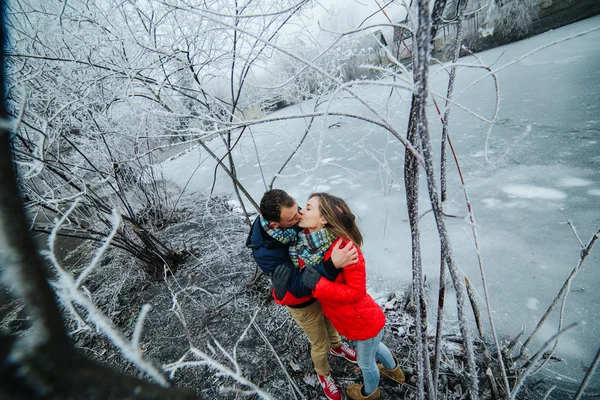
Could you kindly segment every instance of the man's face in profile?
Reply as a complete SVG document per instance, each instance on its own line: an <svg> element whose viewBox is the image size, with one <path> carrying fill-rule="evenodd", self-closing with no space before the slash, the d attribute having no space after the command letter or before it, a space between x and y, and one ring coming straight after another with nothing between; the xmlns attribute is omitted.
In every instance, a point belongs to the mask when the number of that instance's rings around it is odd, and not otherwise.
<svg viewBox="0 0 600 400"><path fill-rule="evenodd" d="M298 208L297 203L294 203L294 205L290 207L282 207L280 214L280 219L279 223L275 223L271 222L271 227L275 228L279 227L284 229L293 227L298 223L301 218ZM274 223L278 226L273 226Z"/></svg>

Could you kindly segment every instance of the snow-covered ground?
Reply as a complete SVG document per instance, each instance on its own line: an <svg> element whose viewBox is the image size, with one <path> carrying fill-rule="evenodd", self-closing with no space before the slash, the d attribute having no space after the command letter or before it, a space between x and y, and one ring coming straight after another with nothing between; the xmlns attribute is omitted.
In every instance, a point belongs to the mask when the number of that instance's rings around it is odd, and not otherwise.
<svg viewBox="0 0 600 400"><path fill-rule="evenodd" d="M481 251L497 330L502 339L512 339L525 324L527 336L545 311L580 258L580 246L567 221L571 220L585 244L600 225L600 29L543 49L499 71L500 112L484 153L487 124L457 107L452 109L450 133L464 172L477 223ZM358 120L331 116L316 120L306 141L274 184L292 193L302 206L312 191L328 191L346 199L357 215L364 235L370 291L381 298L391 291L403 291L411 279L411 249L403 177L404 148L399 141L381 128ZM580 379L600 346L600 248L596 247L573 281L566 301L564 326L575 321L587 322L561 337L556 354L565 360L552 368L554 377L574 382ZM267 185L303 135L308 120L294 119L256 126L240 140L234 153L241 182L258 202ZM599 16L513 44L478 54L485 63L498 69L544 45L600 26ZM212 184L214 163L200 147L164 164L165 177L190 191L207 192ZM463 91L488 71L480 68L459 68L455 96L457 103L484 117L491 118L494 108L494 84L490 76ZM378 86L362 86L355 90L405 134L410 103L409 95ZM481 282L470 226L461 218L447 221L459 267L474 284L482 300ZM422 217L422 237L424 266L434 303L439 269L439 242L431 212ZM450 162L448 213L462 217L468 214L455 166ZM331 103L332 110L372 116L371 112L346 94ZM555 311L532 346L533 351L557 331L559 314ZM437 66L431 69L431 89L438 94L446 94L447 74ZM314 100L282 110L269 116L293 115L313 110ZM429 109L429 123L438 149L441 125L433 104ZM232 194L232 182L219 170L215 190L216 194ZM421 212L430 208L422 174ZM210 145L223 155L222 143L216 139ZM530 128L530 133L513 147L515 140ZM465 57L463 63L476 64L473 57ZM600 386L598 372L592 384Z"/></svg>

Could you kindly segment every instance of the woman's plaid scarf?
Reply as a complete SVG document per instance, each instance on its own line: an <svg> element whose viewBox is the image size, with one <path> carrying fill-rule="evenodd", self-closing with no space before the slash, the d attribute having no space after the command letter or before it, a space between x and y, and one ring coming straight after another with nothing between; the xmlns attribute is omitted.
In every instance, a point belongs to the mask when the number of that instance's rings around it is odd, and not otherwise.
<svg viewBox="0 0 600 400"><path fill-rule="evenodd" d="M300 258L304 261L305 265L314 265L322 262L324 255L336 238L326 227L315 232L311 233L307 230L298 233L296 242L290 245L289 250L290 257L295 266L298 267L299 263L298 258Z"/></svg>
<svg viewBox="0 0 600 400"><path fill-rule="evenodd" d="M294 243L296 241L297 231L293 228L289 228L285 229L281 228L273 228L269 226L269 222L260 214L260 222L263 229L268 235L282 244L287 245Z"/></svg>

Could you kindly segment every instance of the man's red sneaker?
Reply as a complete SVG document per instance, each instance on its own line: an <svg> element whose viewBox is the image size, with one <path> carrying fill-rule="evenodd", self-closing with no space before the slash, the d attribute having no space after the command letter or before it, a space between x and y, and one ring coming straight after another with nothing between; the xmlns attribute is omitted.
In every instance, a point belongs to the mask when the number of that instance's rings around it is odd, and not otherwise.
<svg viewBox="0 0 600 400"><path fill-rule="evenodd" d="M348 346L345 342L343 344L335 348L334 347L330 347L330 353L335 356L342 357L352 363L357 363L357 360L356 351Z"/></svg>
<svg viewBox="0 0 600 400"><path fill-rule="evenodd" d="M331 375L327 377L322 376L317 374L318 379L320 383L327 398L331 400L342 400L342 396Z"/></svg>

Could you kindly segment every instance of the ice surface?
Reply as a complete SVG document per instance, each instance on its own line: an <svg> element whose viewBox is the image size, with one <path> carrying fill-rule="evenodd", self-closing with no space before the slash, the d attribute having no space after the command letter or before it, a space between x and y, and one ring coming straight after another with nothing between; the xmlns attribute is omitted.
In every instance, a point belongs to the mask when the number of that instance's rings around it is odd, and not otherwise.
<svg viewBox="0 0 600 400"><path fill-rule="evenodd" d="M550 188L546 188L534 186L522 185L509 185L503 187L503 191L509 195L509 196L525 198L535 198L551 200L558 200L566 198L568 196L566 194L558 190Z"/></svg>
<svg viewBox="0 0 600 400"><path fill-rule="evenodd" d="M589 186L593 183L591 181L579 178L574 177L570 177L568 178L564 178L560 179L557 183L558 186L569 187L582 187Z"/></svg>
<svg viewBox="0 0 600 400"><path fill-rule="evenodd" d="M475 214L481 252L498 333L503 340L511 340L525 324L528 335L549 306L579 259L581 248L567 221L571 220L585 243L600 226L600 62L600 30L544 49L498 72L500 99L498 119L487 144L487 161L483 154L487 124L455 106L450 117L450 134L459 158ZM403 178L404 146L382 128L354 119L344 119L342 127L328 128L341 117L317 118L305 143L275 182L275 187L286 189L302 206L311 192L325 189L347 200L355 212L366 242L363 247L367 263L369 291L382 297L389 291L404 291L411 279L411 245ZM580 380L600 345L600 246L596 246L572 283L565 308L564 325L583 320L589 321L560 338L556 355L567 361L551 366L562 380ZM463 219L467 214L462 187L450 156L447 213L460 217L446 221L457 263L471 281L481 302L483 294L477 258L472 241L471 226ZM306 130L306 121L299 118L251 127L267 184L292 152ZM478 54L485 62L498 68L547 43L600 26L599 16L503 47ZM191 177L187 190L207 192L212 184L214 163L201 149L164 164L166 177L183 187ZM488 77L465 91L468 85L488 72L483 69L459 67L455 101L489 119L494 111L494 82ZM422 257L433 306L437 289L440 252L436 229L422 173L420 198ZM406 132L411 95L386 88L362 86L353 89L390 121L402 135ZM251 137L243 136L234 152L240 181L257 201L265 190ZM331 110L374 117L364 106L344 95L331 102ZM554 311L539 337L531 344L534 351L558 329L558 311ZM448 75L435 65L431 72L431 91L445 94ZM439 152L440 122L430 98L429 120L435 148ZM313 108L315 100L280 110L270 116L291 116ZM232 183L220 170L214 193L232 195ZM453 320L452 289L446 299L448 318ZM219 156L225 153L220 139L209 144ZM530 126L532 131L518 143L514 142ZM460 62L477 64L473 58L466 57ZM598 372L591 383L600 387Z"/></svg>
<svg viewBox="0 0 600 400"><path fill-rule="evenodd" d="M600 189L589 189L587 193L594 196L600 196Z"/></svg>
<svg viewBox="0 0 600 400"><path fill-rule="evenodd" d="M527 308L530 310L538 310L540 303L540 302L538 299L531 297L527 299Z"/></svg>

